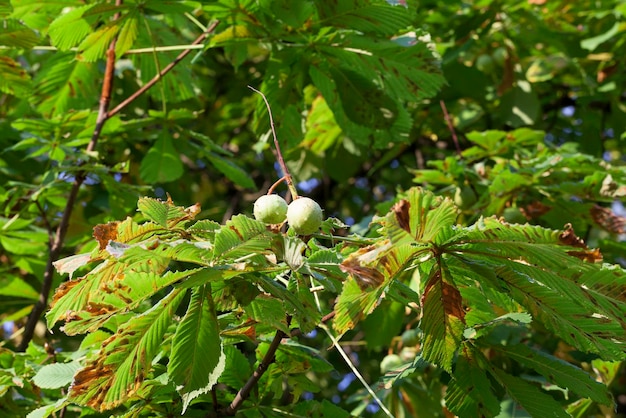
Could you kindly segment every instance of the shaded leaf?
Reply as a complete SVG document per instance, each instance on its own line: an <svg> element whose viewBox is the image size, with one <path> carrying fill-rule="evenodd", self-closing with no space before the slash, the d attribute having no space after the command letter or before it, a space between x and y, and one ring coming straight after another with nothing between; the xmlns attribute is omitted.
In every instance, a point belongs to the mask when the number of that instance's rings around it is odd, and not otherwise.
<svg viewBox="0 0 626 418"><path fill-rule="evenodd" d="M605 385L594 380L589 374L567 362L540 351L531 348L525 345L520 344L512 346L494 346L494 348L509 357L524 365L533 369L542 375L551 382L569 389L582 397L590 398L596 402L609 406L613 405L613 401Z"/></svg>
<svg viewBox="0 0 626 418"><path fill-rule="evenodd" d="M171 135L163 131L157 140L144 157L141 162L140 169L140 177L147 183L166 183L176 180L182 176L184 171L184 167L177 150L174 146Z"/></svg>
<svg viewBox="0 0 626 418"><path fill-rule="evenodd" d="M255 185L251 177L242 169L230 160L222 157L214 153L208 153L207 157L213 166L217 169L229 179L239 186L246 188L254 188Z"/></svg>
<svg viewBox="0 0 626 418"><path fill-rule="evenodd" d="M94 83L100 76L97 66L93 64L81 62L73 59L73 53L56 53L47 63L37 74L34 80L35 88L32 99L38 110L45 115L62 115L71 110L85 109L85 103L91 103L85 99L99 96Z"/></svg>
<svg viewBox="0 0 626 418"><path fill-rule="evenodd" d="M11 19L4 19L2 30L0 33L0 45L27 49L33 47L39 42L39 38L35 32L18 21Z"/></svg>
<svg viewBox="0 0 626 418"><path fill-rule="evenodd" d="M543 392L536 387L520 378L510 375L499 369L493 369L493 374L506 390L509 395L533 417L542 417L567 418L571 417L556 400Z"/></svg>
<svg viewBox="0 0 626 418"><path fill-rule="evenodd" d="M478 418L496 416L500 410L500 403L493 390L489 379L486 373L473 359L470 351L464 351L464 355L460 355L456 363L453 378L447 388L445 398L447 408L456 415L469 418Z"/></svg>

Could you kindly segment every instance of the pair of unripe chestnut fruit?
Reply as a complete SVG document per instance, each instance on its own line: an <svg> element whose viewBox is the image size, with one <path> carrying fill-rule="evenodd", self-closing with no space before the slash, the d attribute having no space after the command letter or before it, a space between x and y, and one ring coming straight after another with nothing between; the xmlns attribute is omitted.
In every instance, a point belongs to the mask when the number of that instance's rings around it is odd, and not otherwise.
<svg viewBox="0 0 626 418"><path fill-rule="evenodd" d="M288 205L281 196L274 194L260 196L255 202L253 212L256 220L269 224L281 224L286 220L292 229L299 235L309 235L317 232L322 223L323 217L322 209L317 202L307 197L300 197L294 200Z"/></svg>

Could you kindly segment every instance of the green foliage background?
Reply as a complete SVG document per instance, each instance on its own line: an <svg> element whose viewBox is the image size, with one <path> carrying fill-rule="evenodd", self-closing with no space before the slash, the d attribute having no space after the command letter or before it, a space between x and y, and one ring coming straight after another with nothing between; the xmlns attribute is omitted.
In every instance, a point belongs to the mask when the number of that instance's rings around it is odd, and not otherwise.
<svg viewBox="0 0 626 418"><path fill-rule="evenodd" d="M66 416L178 416L208 416L233 400L269 347L277 329L289 336L295 327L304 334L286 339L240 414L247 416L384 416L343 361L320 326L322 316L335 312L328 325L393 416L545 416L623 416L625 277L624 217L626 132L624 53L626 3L622 1L293 1L4 1L0 1L0 197L0 318L5 330L0 353L0 415L42 417L65 410ZM253 202L279 178L266 105L248 86L260 89L270 102L283 155L300 191L319 202L329 219L310 241L269 229L250 218ZM50 287L58 292L44 322L24 352L19 350L22 326L40 295L47 267L59 259ZM110 112L92 150L107 51L114 37L116 58ZM119 110L115 108L189 48L192 52L146 92ZM399 360L395 366L380 370L385 358ZM309 289L321 285L319 306ZM213 28L202 42L191 45L209 26Z"/></svg>

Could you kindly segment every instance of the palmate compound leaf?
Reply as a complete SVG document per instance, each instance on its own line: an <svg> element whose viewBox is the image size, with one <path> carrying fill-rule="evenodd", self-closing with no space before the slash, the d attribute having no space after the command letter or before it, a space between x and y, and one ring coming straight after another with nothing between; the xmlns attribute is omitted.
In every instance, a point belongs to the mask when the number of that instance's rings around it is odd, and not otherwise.
<svg viewBox="0 0 626 418"><path fill-rule="evenodd" d="M121 404L135 393L139 388L150 369L152 360L161 347L165 333L178 306L182 301L185 295L185 291L178 289L174 289L150 309L144 313L129 320L113 335L105 341L97 356L89 360L83 369L78 371L75 376L69 392L69 399L73 402L91 407L100 411L111 409Z"/></svg>
<svg viewBox="0 0 626 418"><path fill-rule="evenodd" d="M168 373L171 380L177 385L177 389L183 400L183 413L194 398L208 392L213 386L224 370L226 357L223 350L220 335L220 330L212 297L210 284L206 284L193 290L188 309L177 329L172 341L172 349L168 366Z"/></svg>
<svg viewBox="0 0 626 418"><path fill-rule="evenodd" d="M38 111L47 116L57 116L66 114L70 109L84 109L87 98L98 96L95 82L100 76L98 67L91 63L86 63L75 60L72 53L56 53L38 73L34 80L35 90L31 98Z"/></svg>
<svg viewBox="0 0 626 418"><path fill-rule="evenodd" d="M382 227L380 233L389 237L373 245L362 248L346 258L340 266L342 270L350 275L344 284L344 288L336 303L335 309L336 315L333 326L337 332L342 333L354 327L361 319L372 311L382 293L393 279L401 276L409 265L421 257L430 257L432 253L432 242L443 241L448 237L457 215L457 210L450 200L436 197L431 193L420 188L413 188L408 190L405 197L395 204L387 215L377 221ZM430 289L432 292L428 302L429 312L439 301L436 295L445 291L452 296L454 286L443 285L443 281L433 279ZM445 355L436 348L432 355L440 359L449 359L449 355ZM439 329L433 329L439 336L443 336ZM438 347L445 343L437 340ZM446 283L452 282L448 278Z"/></svg>
<svg viewBox="0 0 626 418"><path fill-rule="evenodd" d="M337 26L355 30L366 33L374 33L386 36L391 36L396 34L410 25L412 19L408 10L404 7L398 6L394 6L385 1L376 1L350 0L349 1L333 2L317 2L315 5L318 11L319 18L322 19L325 25L331 24Z"/></svg>
<svg viewBox="0 0 626 418"><path fill-rule="evenodd" d="M85 276L75 280L64 282L56 291L51 304L51 308L46 315L48 326L52 327L59 320L69 321L83 319L79 316L75 316L77 312L88 310L100 311L102 309L113 310L122 306L100 306L89 304L93 298L97 298L101 287L106 287L117 279L122 277L127 270L142 271L141 266L150 267L155 274L162 272L167 266L170 260L153 259L155 260L143 259L130 264L117 262L113 260L106 260L95 268Z"/></svg>
<svg viewBox="0 0 626 418"><path fill-rule="evenodd" d="M492 386L496 385L502 387L513 401L525 409L530 416L540 418L549 417L564 418L569 416L564 410L562 405L535 385L524 379L510 374L495 365L491 364L480 347L474 345L470 342L466 342L461 349L453 377L448 387L446 395L446 406L453 412L459 416L471 418L476 417L480 418L494 416L500 408L499 399L494 396Z"/></svg>
<svg viewBox="0 0 626 418"><path fill-rule="evenodd" d="M606 266L596 262L600 257L599 253L584 246L571 230L555 231L531 225L511 225L492 218L486 218L442 244L440 248L452 274L467 278L506 294L526 309L533 317L566 342L582 351L595 353L608 360L626 359L626 294L622 291L626 285L626 273L622 268Z"/></svg>
<svg viewBox="0 0 626 418"><path fill-rule="evenodd" d="M159 233L168 232L155 223L149 222L142 224L135 223L130 217L123 221L99 225L94 228L94 238L98 241L100 251L92 253L89 261L103 261L84 276L75 280L64 282L56 291L51 304L51 308L46 315L48 326L52 327L58 320L78 320L83 319L75 316L75 312L90 310L89 317L105 308L108 310L115 307L89 303L98 296L101 288L107 288L112 283L119 279L123 278L126 272L150 272L157 275L161 274L167 267L171 259L176 257L162 252L151 252L147 249L142 251L139 242L132 252L130 243L144 239L148 239ZM61 260L54 264L59 272L66 271L66 264ZM115 304L119 309L122 305ZM132 256L138 252L138 256Z"/></svg>

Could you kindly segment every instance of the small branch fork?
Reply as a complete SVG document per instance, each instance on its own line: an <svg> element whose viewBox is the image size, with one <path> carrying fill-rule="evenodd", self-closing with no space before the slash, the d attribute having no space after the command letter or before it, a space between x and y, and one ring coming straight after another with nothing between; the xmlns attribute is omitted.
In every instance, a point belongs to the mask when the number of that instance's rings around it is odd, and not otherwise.
<svg viewBox="0 0 626 418"><path fill-rule="evenodd" d="M444 114L444 118L451 133L452 137L458 156L462 157L462 152L457 135L456 134L452 121L447 109L445 102L442 100L440 100L440 106Z"/></svg>
<svg viewBox="0 0 626 418"><path fill-rule="evenodd" d="M52 285L54 273L54 262L57 261L62 251L74 206L80 189L87 176L87 171L79 171L75 175L60 222L53 236L50 228L49 254L38 299L33 308L24 327L20 343L17 347L18 351L25 351L33 337L35 328L47 306L48 300ZM176 59L160 71L155 77L113 109L108 111L113 86L115 63L115 48L117 40L117 35L111 42L107 50L105 70L100 99L97 119L91 139L86 148L87 153L95 151L99 139L104 125L108 119L118 113L155 84L176 65L191 52L193 48L188 48L179 54ZM219 22L215 21L191 45L196 45L202 42L216 27ZM122 6L123 0L116 0L116 6ZM118 20L120 16L118 12L112 19Z"/></svg>

